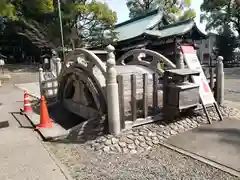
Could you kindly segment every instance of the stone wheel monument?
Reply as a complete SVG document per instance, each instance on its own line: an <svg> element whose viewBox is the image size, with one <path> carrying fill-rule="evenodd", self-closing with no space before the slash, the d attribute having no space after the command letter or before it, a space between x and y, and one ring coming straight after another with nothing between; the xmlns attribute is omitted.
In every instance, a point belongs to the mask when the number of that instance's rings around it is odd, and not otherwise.
<svg viewBox="0 0 240 180"><path fill-rule="evenodd" d="M62 102L65 108L83 118L87 120L98 117L102 117L108 113L107 95L106 84L108 76L108 60L114 61L113 65L116 71L116 80L120 75L122 78L122 83L124 94L123 100L124 104L124 108L123 113L127 115L124 116L127 117L132 107L131 103L132 91L131 75L134 75L136 80L136 100L142 102L144 90L143 85L143 74L148 78L147 91L148 106L152 106L153 102L153 74L156 74L161 77L164 71L159 65L160 62L171 69L176 68L176 66L169 60L160 54L151 50L141 49L136 49L128 52L118 59L116 64L113 45L107 47L108 58L107 63L98 58L93 52L85 49L76 49L67 55L65 64L62 69L58 78L59 85L57 99ZM158 104L162 104L162 90L160 84L159 89L158 98ZM152 60L143 60L140 56L142 53ZM128 64L124 63L128 57L132 58Z"/></svg>

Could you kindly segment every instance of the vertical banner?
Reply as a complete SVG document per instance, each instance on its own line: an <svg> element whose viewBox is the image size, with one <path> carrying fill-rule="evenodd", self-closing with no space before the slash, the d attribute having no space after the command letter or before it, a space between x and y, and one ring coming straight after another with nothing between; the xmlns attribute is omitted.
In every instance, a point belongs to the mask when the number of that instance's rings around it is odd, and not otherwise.
<svg viewBox="0 0 240 180"><path fill-rule="evenodd" d="M207 80L204 73L201 65L196 54L196 50L192 47L194 46L181 46L185 62L189 69L196 70L200 72L200 75L198 76L192 76L194 82L198 84L200 86L199 89L199 94L202 101L203 105L210 105L215 103L215 100L212 92L210 88Z"/></svg>

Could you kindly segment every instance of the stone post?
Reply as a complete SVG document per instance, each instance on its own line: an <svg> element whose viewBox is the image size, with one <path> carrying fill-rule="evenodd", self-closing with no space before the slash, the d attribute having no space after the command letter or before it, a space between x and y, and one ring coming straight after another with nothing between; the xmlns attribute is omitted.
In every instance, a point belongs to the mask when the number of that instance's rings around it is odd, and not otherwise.
<svg viewBox="0 0 240 180"><path fill-rule="evenodd" d="M217 68L216 84L216 98L217 102L219 105L223 105L224 101L224 72L223 57L221 56L220 55L217 59L218 61L216 69Z"/></svg>
<svg viewBox="0 0 240 180"><path fill-rule="evenodd" d="M177 50L176 54L177 52L176 65L176 69L184 69L184 58L180 48L179 46L177 49Z"/></svg>
<svg viewBox="0 0 240 180"><path fill-rule="evenodd" d="M56 72L57 78L60 74L61 70L62 67L61 60L60 58L56 58Z"/></svg>
<svg viewBox="0 0 240 180"><path fill-rule="evenodd" d="M61 61L62 60L58 57L56 57L54 62L55 64L55 70L54 68L56 78L58 78L60 74L62 66ZM54 87L53 91L54 95L57 95L58 88L54 88L57 87L58 87L58 79L55 80L57 81L53 81L52 86L53 87Z"/></svg>
<svg viewBox="0 0 240 180"><path fill-rule="evenodd" d="M44 81L44 74L43 74L43 68L39 68L39 88L40 88L40 96L43 95L43 87L42 86L43 86L42 82ZM41 98L41 97L40 98Z"/></svg>
<svg viewBox="0 0 240 180"><path fill-rule="evenodd" d="M118 88L117 79L117 73L115 68L116 64L114 52L115 48L111 45L108 45L106 48L107 53L108 51L107 64L106 82L107 90L107 99L108 115L108 119L109 133L112 134L118 135L119 134L121 129L120 122L119 100Z"/></svg>
<svg viewBox="0 0 240 180"><path fill-rule="evenodd" d="M211 56L211 52L209 55L209 67L210 65L209 69L210 81L210 88L213 89L214 87L214 71L213 64L212 60L213 60Z"/></svg>
<svg viewBox="0 0 240 180"><path fill-rule="evenodd" d="M56 57L52 57L50 60L50 71L54 74L52 75L56 76Z"/></svg>

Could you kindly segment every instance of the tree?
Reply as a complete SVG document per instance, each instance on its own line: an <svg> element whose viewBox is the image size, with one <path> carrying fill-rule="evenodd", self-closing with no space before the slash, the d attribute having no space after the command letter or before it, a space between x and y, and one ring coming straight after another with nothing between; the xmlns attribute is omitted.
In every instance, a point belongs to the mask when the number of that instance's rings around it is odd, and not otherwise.
<svg viewBox="0 0 240 180"><path fill-rule="evenodd" d="M240 36L240 6L235 1L225 0L204 0L201 6L201 11L202 9L203 13L201 16L201 22L206 22L206 31L212 30L215 29L219 30L223 30L225 24L226 24L232 27Z"/></svg>
<svg viewBox="0 0 240 180"><path fill-rule="evenodd" d="M217 52L218 56L222 56L224 58L224 62L231 61L234 59L234 52L233 52L236 47L237 43L236 38L230 27L227 25L225 26L224 26L223 30L219 32L219 36L217 36L216 43Z"/></svg>
<svg viewBox="0 0 240 180"><path fill-rule="evenodd" d="M235 0L236 3L239 7L240 5L240 0Z"/></svg>
<svg viewBox="0 0 240 180"><path fill-rule="evenodd" d="M55 48L60 46L60 34L57 0L0 0L0 16L8 18L7 28L14 29L19 34L26 36L33 42L40 45ZM63 25L64 35L66 45L69 46L75 47L75 45L84 46L91 46L97 44L91 41L95 40L99 43L104 43L102 34L107 30L111 32L116 21L116 13L111 10L106 3L98 2L94 0L90 1L84 0L61 0L62 21ZM115 35L114 33L110 33L112 35L108 39L112 40ZM97 38L93 39L92 35L94 31Z"/></svg>
<svg viewBox="0 0 240 180"><path fill-rule="evenodd" d="M191 4L191 0L127 0L127 6L130 12L129 16L131 17L129 18L134 18L145 14L154 10L158 8L162 8L166 15L167 14L173 14L178 16L178 20L182 20L192 18L196 16L196 15L193 9L192 10L190 6Z"/></svg>

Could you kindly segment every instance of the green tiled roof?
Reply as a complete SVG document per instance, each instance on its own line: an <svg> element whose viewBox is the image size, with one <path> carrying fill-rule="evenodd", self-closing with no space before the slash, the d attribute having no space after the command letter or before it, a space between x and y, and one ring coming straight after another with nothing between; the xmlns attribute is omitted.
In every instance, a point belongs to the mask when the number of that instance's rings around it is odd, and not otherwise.
<svg viewBox="0 0 240 180"><path fill-rule="evenodd" d="M115 31L118 33L118 41L122 41L130 39L138 36L145 35L155 36L161 38L163 38L173 36L183 35L193 29L202 37L207 37L207 35L200 31L197 26L193 19L191 19L163 26L159 29L154 28L157 24L161 22L164 16L160 11L156 10L144 16L133 19L116 25Z"/></svg>
<svg viewBox="0 0 240 180"><path fill-rule="evenodd" d="M194 28L203 36L207 36L207 35L200 31L197 27L193 19L189 19L191 20L188 20L172 24L164 26L164 27L158 30L145 30L144 34L145 33L147 35L156 36L160 38L168 37L176 35L183 35L188 32Z"/></svg>
<svg viewBox="0 0 240 180"><path fill-rule="evenodd" d="M115 26L115 32L117 32L119 41L121 41L133 38L143 34L145 31L146 30L151 29L160 22L161 22L163 15L163 13L162 13L157 10L154 11L144 16L130 20L127 21L122 23Z"/></svg>

